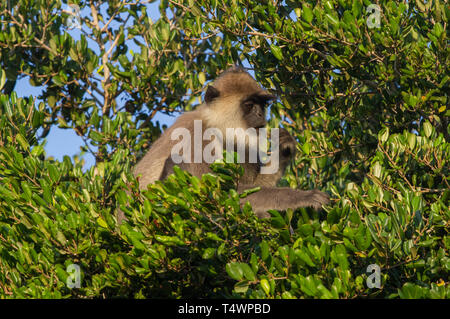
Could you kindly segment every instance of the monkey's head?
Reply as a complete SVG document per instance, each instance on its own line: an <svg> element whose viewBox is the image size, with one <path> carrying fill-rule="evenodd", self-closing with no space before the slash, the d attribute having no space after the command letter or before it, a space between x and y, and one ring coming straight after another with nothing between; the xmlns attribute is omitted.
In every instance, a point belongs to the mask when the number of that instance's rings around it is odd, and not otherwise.
<svg viewBox="0 0 450 319"><path fill-rule="evenodd" d="M269 101L277 98L265 90L243 69L238 67L233 67L222 73L207 89L204 100L204 106L210 126L221 128L231 127L235 128L239 127L244 129L251 128L260 128L266 126L266 108Z"/></svg>

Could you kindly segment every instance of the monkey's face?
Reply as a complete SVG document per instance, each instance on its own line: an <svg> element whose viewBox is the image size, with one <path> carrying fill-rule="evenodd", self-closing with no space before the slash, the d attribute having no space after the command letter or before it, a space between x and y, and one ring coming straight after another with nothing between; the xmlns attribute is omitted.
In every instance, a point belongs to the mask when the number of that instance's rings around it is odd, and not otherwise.
<svg viewBox="0 0 450 319"><path fill-rule="evenodd" d="M267 103L271 100L277 98L265 90L246 72L242 69L238 68L233 68L223 73L219 78L215 80L213 85L208 86L205 95L204 115L208 120L208 124L213 127L217 127L221 129L223 134L225 128L242 128L245 130L249 128L256 128L257 130L266 126L266 111Z"/></svg>
<svg viewBox="0 0 450 319"><path fill-rule="evenodd" d="M266 117L266 112L267 104L270 99L269 96L265 96L257 94L254 94L244 99L241 103L241 108L243 113L243 117L248 127L259 128L265 127L267 122Z"/></svg>

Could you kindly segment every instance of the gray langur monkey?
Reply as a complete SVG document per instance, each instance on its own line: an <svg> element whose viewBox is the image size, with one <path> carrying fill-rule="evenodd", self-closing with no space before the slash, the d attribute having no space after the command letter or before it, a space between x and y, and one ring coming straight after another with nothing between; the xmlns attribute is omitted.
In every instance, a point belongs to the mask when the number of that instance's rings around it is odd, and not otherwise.
<svg viewBox="0 0 450 319"><path fill-rule="evenodd" d="M266 103L276 97L265 90L244 70L238 67L233 67L224 72L207 88L204 98L204 102L194 110L179 116L175 123L164 132L153 144L150 149L134 168L134 176L140 176L140 189L145 189L147 185L159 180L163 180L173 172L173 166L177 165L181 168L198 177L205 173L211 172L209 163L194 161L192 155L189 161L178 163L174 162L171 155L171 150L179 142L172 139L172 134L178 128L187 129L193 136L194 128L194 121L201 120L202 126L202 133L209 128L214 128L222 132L222 136L226 136L226 128L242 128L245 132L249 127L257 130L266 126ZM261 218L271 216L266 212L271 209L278 210L295 209L301 207L312 207L319 210L323 205L330 203L328 195L318 190L303 191L286 187L275 187L295 154L296 148L296 141L285 129L279 128L279 161L278 170L272 174L261 174L261 168L265 165L258 161L254 163L247 161L242 164L244 168L244 174L238 182L238 192L259 186L260 190L241 199L241 205L249 201L256 215ZM120 222L125 218L123 212L119 211L118 218ZM222 141L216 141L224 146L227 142L225 137ZM251 147L246 139L246 152ZM201 140L201 149L205 148L205 142ZM194 138L191 143L194 150Z"/></svg>

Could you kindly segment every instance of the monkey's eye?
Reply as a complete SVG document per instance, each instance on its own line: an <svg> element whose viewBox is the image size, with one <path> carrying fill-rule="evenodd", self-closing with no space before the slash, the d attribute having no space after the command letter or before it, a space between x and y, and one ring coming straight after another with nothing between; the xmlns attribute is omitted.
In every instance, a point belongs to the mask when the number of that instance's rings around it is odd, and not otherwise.
<svg viewBox="0 0 450 319"><path fill-rule="evenodd" d="M248 101L244 102L242 106L243 106L244 112L246 114L250 112L254 106L255 105L253 101Z"/></svg>

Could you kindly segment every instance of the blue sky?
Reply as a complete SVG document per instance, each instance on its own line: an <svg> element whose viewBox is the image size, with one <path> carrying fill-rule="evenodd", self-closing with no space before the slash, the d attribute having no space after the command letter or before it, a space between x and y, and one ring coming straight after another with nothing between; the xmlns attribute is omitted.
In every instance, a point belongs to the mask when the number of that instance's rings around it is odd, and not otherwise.
<svg viewBox="0 0 450 319"><path fill-rule="evenodd" d="M70 129L61 129L57 127L53 127L50 133L46 138L46 143L45 148L47 155L53 157L58 160L62 161L64 155L73 156L80 153L80 146L84 145L84 143L80 137L76 135L74 131ZM34 87L29 84L29 78L27 77L17 82L14 92L15 91L19 97L27 97L31 96L36 97L40 95L42 91L43 87ZM155 21L160 17L158 6L159 6L159 1L147 5L147 10L152 20ZM154 118L154 122L158 121L163 124L171 125L175 118L162 114L157 114ZM83 157L85 161L85 170L95 164L95 160L91 154L85 153ZM76 40L80 40L80 30L74 29L69 32Z"/></svg>

